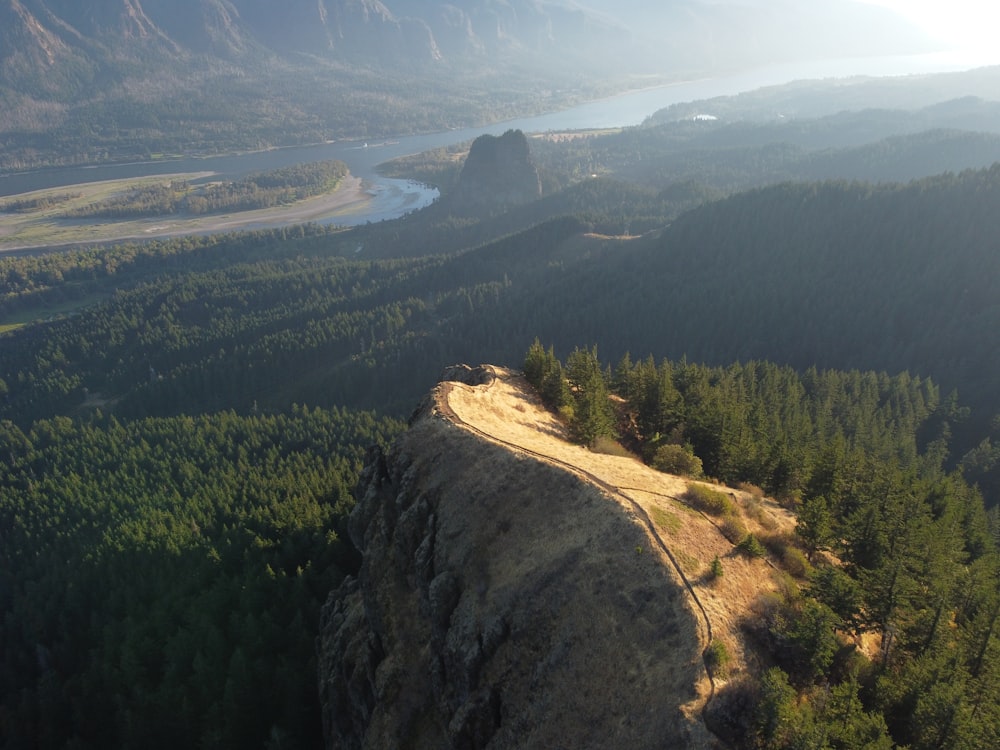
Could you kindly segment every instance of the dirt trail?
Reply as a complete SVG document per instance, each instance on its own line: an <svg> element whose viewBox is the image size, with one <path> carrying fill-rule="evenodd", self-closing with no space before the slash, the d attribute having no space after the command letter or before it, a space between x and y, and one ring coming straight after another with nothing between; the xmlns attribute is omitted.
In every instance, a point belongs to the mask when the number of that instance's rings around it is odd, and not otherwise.
<svg viewBox="0 0 1000 750"><path fill-rule="evenodd" d="M456 382L444 382L439 385L437 407L445 418L481 436L563 468L598 486L646 529L650 539L650 550L658 554L689 594L691 611L700 623L700 638L704 649L714 639L721 640L732 659L730 677L744 671L749 657L740 624L759 595L776 587L766 560L750 559L737 553L711 520L686 505L681 498L688 485L687 479L658 472L633 458L597 454L569 441L563 424L543 406L519 373L496 367L492 382L475 387ZM762 509L775 528L789 528L795 523L786 511L769 502ZM723 561L724 576L714 580L707 572L716 555ZM709 676L702 696L706 703L714 692L715 684ZM740 493L721 488L739 499Z"/></svg>

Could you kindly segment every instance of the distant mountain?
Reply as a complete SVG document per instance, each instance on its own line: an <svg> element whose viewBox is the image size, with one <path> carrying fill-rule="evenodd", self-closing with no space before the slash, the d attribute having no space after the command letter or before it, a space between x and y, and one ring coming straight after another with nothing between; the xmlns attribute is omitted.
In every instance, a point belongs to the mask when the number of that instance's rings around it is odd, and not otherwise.
<svg viewBox="0 0 1000 750"><path fill-rule="evenodd" d="M320 56L353 63L393 65L404 59L414 64L519 53L551 59L566 57L598 67L636 68L664 62L692 67L822 54L867 54L912 50L925 44L918 34L886 11L842 0L816 6L797 2L709 2L685 0L661 4L632 2L533 0L427 2L423 0L226 0L105 0L83 3L72 0L0 0L0 85L17 87L47 71L82 64L104 69L123 56L161 56L181 62L196 54L232 59L269 52L284 58Z"/></svg>
<svg viewBox="0 0 1000 750"><path fill-rule="evenodd" d="M635 86L636 76L647 82L781 60L924 50L927 42L907 24L883 10L846 0L816 4L780 0L774 2L678 0L661 4L591 0L267 0L0 0L0 134L5 140L0 169L147 157L154 153L223 151L312 142L331 137L373 137L501 119Z"/></svg>

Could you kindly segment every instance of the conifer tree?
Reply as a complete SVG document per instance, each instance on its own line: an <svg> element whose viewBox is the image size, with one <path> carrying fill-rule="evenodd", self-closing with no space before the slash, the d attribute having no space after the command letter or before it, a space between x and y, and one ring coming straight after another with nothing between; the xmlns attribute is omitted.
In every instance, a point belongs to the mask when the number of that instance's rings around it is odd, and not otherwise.
<svg viewBox="0 0 1000 750"><path fill-rule="evenodd" d="M600 437L610 437L615 434L614 423L614 415L610 405L607 383L598 358L596 346L589 350L576 348L567 359L567 376L572 388L575 402L572 428L578 440L585 445L592 446Z"/></svg>

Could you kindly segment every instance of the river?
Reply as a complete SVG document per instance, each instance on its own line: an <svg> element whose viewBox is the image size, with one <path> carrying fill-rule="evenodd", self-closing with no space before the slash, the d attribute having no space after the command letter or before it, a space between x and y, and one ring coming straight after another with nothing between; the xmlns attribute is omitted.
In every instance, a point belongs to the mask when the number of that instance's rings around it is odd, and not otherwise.
<svg viewBox="0 0 1000 750"><path fill-rule="evenodd" d="M483 127L452 130L430 134L405 136L378 143L349 142L343 141L235 155L81 167L43 169L0 176L0 197L37 190L107 180L175 173L212 172L225 179L236 179L245 175L311 161L339 159L370 186L372 197L363 211L334 219L339 224L351 225L394 218L430 204L438 196L435 188L411 181L382 177L375 171L378 164L397 157L469 141L482 134L501 134L510 128L539 132L637 125L653 113L672 104L729 95L803 79L838 78L858 75L885 76L964 70L998 60L976 60L958 53L828 60L805 63L782 63L724 75L635 91L548 114L511 120Z"/></svg>

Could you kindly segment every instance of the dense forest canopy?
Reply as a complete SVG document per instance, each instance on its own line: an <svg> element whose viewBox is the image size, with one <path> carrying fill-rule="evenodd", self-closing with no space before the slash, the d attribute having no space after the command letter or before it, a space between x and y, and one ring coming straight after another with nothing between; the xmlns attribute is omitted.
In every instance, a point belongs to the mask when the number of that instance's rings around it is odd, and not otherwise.
<svg viewBox="0 0 1000 750"><path fill-rule="evenodd" d="M348 261L359 241L404 248L411 243L403 221L346 233L323 229L169 241L63 255L5 259L0 265L4 286L0 304L14 317L36 307L113 294L104 304L82 310L79 316L17 331L5 340L3 414L15 419L60 413L98 392L134 414L168 414L193 408L248 408L254 401L286 409L301 386L309 403L383 408L388 391L399 394L393 409L402 414L447 360L517 361L518 343L536 332L563 352L574 333L586 335L613 358L629 349L714 363L754 359L817 367L871 369L933 377L948 394L957 389L959 407L971 409L968 421L956 421L955 463L965 456L983 482L995 463L993 420L1000 410L996 386L997 268L995 210L1000 174L997 167L895 186L854 183L788 184L737 195L689 212L664 230L626 241L583 235L589 227L611 232L633 222L617 183L583 182L582 204L615 206L616 216L553 220L472 251L410 260ZM453 230L471 236L499 225L490 219ZM390 387L399 362L415 377L410 385ZM640 211L671 210L652 196L632 204ZM283 364L300 356L306 357L290 384ZM325 388L316 371L338 377L337 395ZM129 291L119 286L137 278L151 279ZM446 233L446 219L432 232Z"/></svg>
<svg viewBox="0 0 1000 750"><path fill-rule="evenodd" d="M0 519L2 531L0 587L0 723L5 747L246 747L250 746L317 747L321 738L312 646L319 610L330 591L357 563L340 536L366 443L386 442L400 425L368 413L296 407L281 415L221 413L123 422L96 412L81 420L62 417L37 421L25 432L8 421L0 422Z"/></svg>

